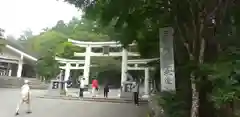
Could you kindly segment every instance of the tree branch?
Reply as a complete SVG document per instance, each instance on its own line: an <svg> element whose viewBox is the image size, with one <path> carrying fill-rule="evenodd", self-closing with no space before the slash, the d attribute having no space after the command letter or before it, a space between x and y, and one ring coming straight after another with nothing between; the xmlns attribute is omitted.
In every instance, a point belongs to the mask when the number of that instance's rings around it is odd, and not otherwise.
<svg viewBox="0 0 240 117"><path fill-rule="evenodd" d="M196 35L196 27L195 22L196 24L196 20L193 10L192 5L190 1L191 0L187 0L187 1L189 4L189 10L192 16L192 23L194 32Z"/></svg>
<svg viewBox="0 0 240 117"><path fill-rule="evenodd" d="M208 14L206 15L206 19L210 19L210 16L211 18L220 7L222 3L222 0L219 0L218 5L216 5L214 9Z"/></svg>
<svg viewBox="0 0 240 117"><path fill-rule="evenodd" d="M175 16L174 19L177 26L177 30L179 31L180 35L180 40L181 40L189 55L190 57L192 55L190 49L189 48L189 44L187 43L186 42L184 39L183 33L181 29L180 30L180 26L178 22L177 16ZM187 38L187 37L186 36L186 38Z"/></svg>

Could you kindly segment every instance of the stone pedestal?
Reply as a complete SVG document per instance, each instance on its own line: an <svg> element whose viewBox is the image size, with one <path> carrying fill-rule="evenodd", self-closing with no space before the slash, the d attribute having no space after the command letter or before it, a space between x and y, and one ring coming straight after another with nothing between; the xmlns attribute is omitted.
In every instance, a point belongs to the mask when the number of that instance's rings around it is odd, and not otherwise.
<svg viewBox="0 0 240 117"><path fill-rule="evenodd" d="M49 86L48 90L47 95L52 96L57 96L66 95L66 92L64 86L66 82L57 80L51 80L50 86Z"/></svg>
<svg viewBox="0 0 240 117"><path fill-rule="evenodd" d="M132 98L133 96L132 90L132 86L133 82L128 81L124 81L126 82L123 82L123 86L121 87L120 98Z"/></svg>

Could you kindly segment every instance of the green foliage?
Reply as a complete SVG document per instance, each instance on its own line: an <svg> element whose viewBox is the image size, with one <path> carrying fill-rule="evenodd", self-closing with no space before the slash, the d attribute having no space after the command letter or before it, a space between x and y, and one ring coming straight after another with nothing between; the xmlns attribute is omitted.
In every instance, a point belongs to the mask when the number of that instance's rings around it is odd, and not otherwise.
<svg viewBox="0 0 240 117"><path fill-rule="evenodd" d="M186 102L179 100L179 99L175 92L163 92L159 95L161 95L159 98L159 105L161 105L164 110L164 115L167 117L185 117L185 113L186 113L183 107L184 107L185 104L186 106Z"/></svg>
<svg viewBox="0 0 240 117"><path fill-rule="evenodd" d="M50 79L55 78L57 74L58 74L60 70L58 64L58 62L53 58L55 58L55 54L51 51L49 51L49 52L37 61L36 67L37 73L45 78L45 80L49 81Z"/></svg>
<svg viewBox="0 0 240 117"><path fill-rule="evenodd" d="M58 44L64 43L66 41L67 37L64 35L58 32L51 30L46 32L45 32L28 40L27 40L26 44L29 50L33 50L31 51L35 52L39 54L39 56L44 56L48 51L57 52L58 52L58 48L56 48Z"/></svg>
<svg viewBox="0 0 240 117"><path fill-rule="evenodd" d="M148 57L154 57L159 56L158 47L159 47L158 38L158 31L159 23L154 22L157 21L156 17L153 19L149 19L145 17L147 17L154 14L156 15L160 12L156 12L152 13L152 8L147 6L143 1L137 1L135 0L130 2L128 1L109 1L103 0L99 1L79 0L64 0L78 7L84 8L86 13L86 17L91 19L95 19L98 22L100 22L100 27L104 26L108 33L108 34L111 38L111 39L119 41L126 46L131 43L132 43L135 39L138 44L138 48L142 56L147 58ZM152 5L156 3L157 2L152 2L154 3L149 3ZM149 12L147 11L150 10Z"/></svg>
<svg viewBox="0 0 240 117"><path fill-rule="evenodd" d="M57 56L65 58L70 58L68 59L74 58L74 52L80 52L81 50L79 47L75 46L68 42L63 42L65 43L62 43L58 45L57 44L56 50L58 50L56 53Z"/></svg>
<svg viewBox="0 0 240 117"><path fill-rule="evenodd" d="M239 73L236 72L236 70L238 71L239 70L235 68L240 65L239 63L237 64L233 64L233 62L217 62L219 63L212 64L210 68L210 66L207 67L208 70L204 70L208 72L208 75L210 75L208 79L212 82L212 86L213 86L212 92L209 96L209 99L214 102L216 108L218 109L225 105L226 104L239 100L240 92L240 86ZM204 68L206 68L205 66Z"/></svg>
<svg viewBox="0 0 240 117"><path fill-rule="evenodd" d="M240 56L240 50L239 52L240 47L239 38L239 34L238 32L240 28L239 21L239 17L240 9L235 7L234 7L228 11L227 12L228 17L225 18L224 22L225 26L221 28L220 32L226 32L224 33L218 33L217 37L221 46L220 55L219 53L218 59L215 63L210 66L207 67L212 71L208 74L211 75L209 79L212 83L213 87L214 85L212 92L209 97L214 103L216 108L219 109L227 104L234 103L234 102L239 100L240 94L240 77L239 72L240 64L238 60ZM236 18L233 21L232 18Z"/></svg>
<svg viewBox="0 0 240 117"><path fill-rule="evenodd" d="M38 53L41 57L41 55L45 55L46 52L51 49L52 51L61 57L72 58L73 52L76 51L74 52L82 51L82 49L72 45L71 44L67 42L68 38L84 41L106 41L110 39L107 35L100 33L102 32L97 32L94 30L100 30L95 22L96 21L89 20L82 18L81 20L74 18L67 24L62 21L61 20L57 22L56 26L43 32L39 35L29 38L25 42L28 49Z"/></svg>
<svg viewBox="0 0 240 117"><path fill-rule="evenodd" d="M191 73L195 73L199 85L198 87L204 86L205 80L210 80L213 85L214 86L203 93L212 92L210 98L218 105L227 102L236 98L238 93L238 86L235 78L231 77L233 64L229 64L234 59L238 59L239 57L228 56L230 52L231 54L240 47L239 42L236 37L239 37L240 18L239 12L240 14L240 1L229 0L225 1L213 0L211 1L201 0L144 0L133 0L129 1L125 0L64 0L74 5L85 10L87 18L96 19L103 25L106 26L110 25L114 27L114 31L113 35L114 39L119 41L126 46L136 40L141 55L145 57L159 57L159 37L159 28L167 26L173 27L175 32L174 48L177 56L175 56L176 65L176 69L185 69L186 65L190 74L183 77L190 77L184 82L189 82ZM176 76L177 81L181 81L182 76ZM168 112L176 117L179 115L174 112ZM204 40L206 45L202 45ZM204 108L200 103L200 108ZM176 106L181 108L181 105ZM183 55L185 56L183 61ZM226 60L222 60L223 57Z"/></svg>

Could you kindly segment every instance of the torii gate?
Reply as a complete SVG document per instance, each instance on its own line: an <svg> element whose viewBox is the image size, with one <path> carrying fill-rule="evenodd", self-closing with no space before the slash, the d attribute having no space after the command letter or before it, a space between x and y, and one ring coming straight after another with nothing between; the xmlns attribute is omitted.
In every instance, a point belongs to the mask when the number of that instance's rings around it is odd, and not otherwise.
<svg viewBox="0 0 240 117"><path fill-rule="evenodd" d="M127 64L128 56L139 56L139 54L137 53L132 52L128 52L127 49L123 48L122 51L123 52L111 52L109 51L109 47L117 48L118 47L122 47L122 45L117 42L113 41L107 42L90 42L78 41L70 39L68 39L68 42L70 42L74 45L85 48L86 51L83 53L74 53L74 56L84 56L85 58L84 70L84 74L83 75L85 79L84 84L87 85L89 84L89 76L90 64L91 56L99 56L97 57L106 56L116 56L114 57L120 56L122 57L121 78L121 84L125 81L127 80L127 73L126 75L127 69ZM93 47L94 48L103 48L103 52L98 52L100 53L94 52L92 52ZM128 46L132 46L136 44L131 44Z"/></svg>
<svg viewBox="0 0 240 117"><path fill-rule="evenodd" d="M144 70L144 76L145 74L144 79L145 77L144 82L144 97L148 97L149 95L149 80L150 76L149 74L151 69L154 69L150 67L142 67L139 65L144 65L151 61L158 59L158 58L154 59L140 59L132 60L128 60L128 65L127 70ZM60 65L60 69L61 69L65 70L64 81L67 81L69 78L70 74L70 70L75 69L81 69L85 70L84 69L83 65L84 67L85 60L78 60L66 59L58 57L55 57L55 61L56 60L60 63L66 65ZM94 67L94 66L95 65L91 66ZM67 89L67 87L64 88Z"/></svg>
<svg viewBox="0 0 240 117"><path fill-rule="evenodd" d="M90 64L91 56L120 56L122 57L121 78L121 84L127 80L127 74L126 74L128 70L144 70L145 72L144 92L146 96L147 97L148 97L149 91L149 76L150 68L148 67L142 67L138 65L142 64L146 64L151 61L157 59L144 59L132 60L128 60L128 56L139 56L139 53L129 52L126 50L128 49L122 48L122 51L118 52L111 52L109 51L109 47L118 48L116 47L121 47L123 46L117 42L90 42L78 41L70 39L67 40L72 43L72 44L80 47L84 47L86 50L85 52L81 53L74 53L74 56L84 56L85 58L85 60L73 60L60 58L56 57L55 59L59 61L61 63L65 63L65 66L60 66L60 68L65 70L65 75L64 80L68 80L70 74L70 70L73 69L83 69L84 71L83 77L84 75L85 80L83 81L85 85L88 85L89 83L89 76ZM98 47L103 48L103 52L99 52L99 53L96 52L92 52L92 48L100 48ZM131 44L128 46L132 46L136 44ZM70 65L72 64L76 64L74 66ZM128 66L132 64L135 66Z"/></svg>

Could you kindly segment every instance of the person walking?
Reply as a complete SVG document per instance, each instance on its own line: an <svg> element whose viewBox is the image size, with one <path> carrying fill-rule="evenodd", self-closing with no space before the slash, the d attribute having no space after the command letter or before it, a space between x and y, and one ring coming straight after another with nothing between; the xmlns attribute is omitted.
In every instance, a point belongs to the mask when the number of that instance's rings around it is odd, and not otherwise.
<svg viewBox="0 0 240 117"><path fill-rule="evenodd" d="M30 98L31 97L30 92L29 82L30 81L26 80L25 79L24 84L21 88L21 98L19 104L17 106L15 115L19 115L20 106L25 103L27 104L27 112L25 112L29 114L32 113L30 106L31 101Z"/></svg>
<svg viewBox="0 0 240 117"><path fill-rule="evenodd" d="M134 103L137 107L139 104L139 84L137 82L133 82L132 87L133 96L134 100Z"/></svg>
<svg viewBox="0 0 240 117"><path fill-rule="evenodd" d="M95 77L92 81L92 97L96 97L96 89L97 91L99 87L98 86L98 82L96 78Z"/></svg>
<svg viewBox="0 0 240 117"><path fill-rule="evenodd" d="M108 98L109 89L109 85L110 84L106 83L104 89L104 98Z"/></svg>
<svg viewBox="0 0 240 117"><path fill-rule="evenodd" d="M83 81L86 80L82 77L81 76L80 80L79 84L80 82L80 88L79 97L83 97L84 89L85 86Z"/></svg>

